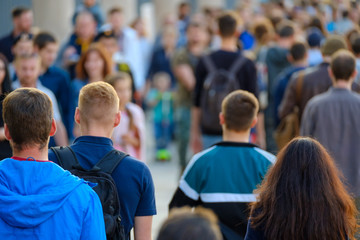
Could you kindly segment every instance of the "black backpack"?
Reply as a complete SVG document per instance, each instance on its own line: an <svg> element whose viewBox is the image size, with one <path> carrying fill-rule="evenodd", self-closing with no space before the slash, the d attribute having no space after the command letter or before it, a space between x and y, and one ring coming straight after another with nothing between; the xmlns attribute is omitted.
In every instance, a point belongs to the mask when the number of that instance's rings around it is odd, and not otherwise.
<svg viewBox="0 0 360 240"><path fill-rule="evenodd" d="M116 186L111 174L121 161L124 158L129 155L120 151L114 150L111 151L107 154L90 170L84 170L79 163L73 150L69 147L50 147L57 157L60 166L69 171L73 174L90 182L98 184L93 189L99 197L102 205L106 231L106 236L108 240L125 240L126 238L123 225L121 223L120 211L121 207Z"/></svg>
<svg viewBox="0 0 360 240"><path fill-rule="evenodd" d="M204 62L206 67L208 71L208 74L205 80L203 85L203 89L201 97L201 127L209 131L221 133L222 129L219 123L219 114L221 111L221 105L224 98L230 93L235 90L240 89L240 85L238 80L236 74L239 70L245 63L247 59L240 54L232 65L229 70L221 69L217 69L210 56L204 56Z"/></svg>

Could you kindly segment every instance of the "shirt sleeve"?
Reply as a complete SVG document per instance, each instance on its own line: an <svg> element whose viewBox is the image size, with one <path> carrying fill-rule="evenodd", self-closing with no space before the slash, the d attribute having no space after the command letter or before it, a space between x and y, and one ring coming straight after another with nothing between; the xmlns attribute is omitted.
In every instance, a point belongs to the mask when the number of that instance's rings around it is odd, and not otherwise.
<svg viewBox="0 0 360 240"><path fill-rule="evenodd" d="M314 132L314 125L316 121L315 121L313 112L313 108L311 105L311 101L310 101L305 108L302 118L301 122L300 133L301 136L312 136Z"/></svg>
<svg viewBox="0 0 360 240"><path fill-rule="evenodd" d="M104 220L101 202L100 201L97 195L94 191L89 191L91 194L89 203L87 208L85 214L83 222L81 236L80 240L106 240L106 237Z"/></svg>
<svg viewBox="0 0 360 240"><path fill-rule="evenodd" d="M244 73L247 85L245 90L250 92L253 93L258 99L258 91L259 93L257 78L257 72L256 67L253 61L249 60L248 59L248 64L247 62L244 69ZM242 75L241 78L243 77Z"/></svg>
<svg viewBox="0 0 360 240"><path fill-rule="evenodd" d="M156 215L155 193L154 185L152 177L150 171L146 165L143 170L142 188L140 200L138 204L135 216L147 216Z"/></svg>
<svg viewBox="0 0 360 240"><path fill-rule="evenodd" d="M282 100L278 110L278 114L280 119L284 118L286 116L291 113L296 104L296 87L298 79L299 78L294 78L292 79L291 79L285 91L285 94Z"/></svg>
<svg viewBox="0 0 360 240"><path fill-rule="evenodd" d="M173 68L179 65L185 64L189 64L188 60L187 59L186 55L183 50L178 50L174 55L171 60L171 67Z"/></svg>
<svg viewBox="0 0 360 240"><path fill-rule="evenodd" d="M54 118L57 122L59 121L61 122L62 120L58 105L58 103L54 94L49 90L49 91L45 93L50 97L50 98L52 102L54 114Z"/></svg>
<svg viewBox="0 0 360 240"><path fill-rule="evenodd" d="M176 207L188 206L193 207L199 204L200 202L199 200L197 201L194 200L185 195L185 193L179 188L177 188L171 201L169 204L169 210Z"/></svg>
<svg viewBox="0 0 360 240"><path fill-rule="evenodd" d="M194 106L196 107L200 107L201 99L201 95L203 87L204 82L207 75L207 71L203 61L203 58L201 58L195 70L195 74L196 82L194 92Z"/></svg>
<svg viewBox="0 0 360 240"><path fill-rule="evenodd" d="M179 187L186 196L196 201L200 199L200 194L202 191L204 185L207 180L206 171L206 165L204 160L207 160L203 158L202 159L204 152L199 152L201 153L196 154L190 161L185 170L183 175L180 180Z"/></svg>

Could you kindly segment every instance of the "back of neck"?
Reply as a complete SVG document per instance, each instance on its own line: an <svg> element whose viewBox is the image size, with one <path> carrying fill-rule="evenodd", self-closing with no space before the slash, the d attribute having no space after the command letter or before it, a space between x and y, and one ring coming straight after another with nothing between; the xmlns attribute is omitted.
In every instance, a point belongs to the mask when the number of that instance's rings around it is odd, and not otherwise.
<svg viewBox="0 0 360 240"><path fill-rule="evenodd" d="M250 134L250 130L246 131L236 132L237 131L228 130L223 128L223 139L224 141L237 142L243 142L247 143L249 142Z"/></svg>
<svg viewBox="0 0 360 240"><path fill-rule="evenodd" d="M237 45L237 39L232 37L230 38L222 38L221 47L220 49L225 51L236 52L238 50Z"/></svg>

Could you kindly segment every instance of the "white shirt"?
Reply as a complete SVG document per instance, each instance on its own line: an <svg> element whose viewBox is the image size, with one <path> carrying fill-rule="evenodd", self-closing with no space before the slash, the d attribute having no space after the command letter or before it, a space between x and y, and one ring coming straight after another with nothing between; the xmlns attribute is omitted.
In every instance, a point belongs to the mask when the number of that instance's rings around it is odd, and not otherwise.
<svg viewBox="0 0 360 240"><path fill-rule="evenodd" d="M43 86L39 80L38 80L36 84L36 88L41 91L48 95L52 102L53 109L54 115L55 122L62 121L58 105L57 101L55 96L51 90ZM12 87L13 89L17 89L22 87L18 79L12 83Z"/></svg>

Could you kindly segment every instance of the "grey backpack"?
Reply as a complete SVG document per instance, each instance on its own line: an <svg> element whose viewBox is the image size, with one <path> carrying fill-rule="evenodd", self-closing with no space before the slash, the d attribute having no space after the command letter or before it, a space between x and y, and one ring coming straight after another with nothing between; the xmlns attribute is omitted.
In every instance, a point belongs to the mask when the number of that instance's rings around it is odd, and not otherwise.
<svg viewBox="0 0 360 240"><path fill-rule="evenodd" d="M227 95L235 90L241 89L240 88L239 80L236 78L236 74L239 70L245 63L247 59L244 56L240 55L238 57L232 65L229 70L223 69L218 69L213 62L209 56L204 56L204 62L207 69L208 73L203 85L203 89L201 97L201 126L202 128L217 134L221 134L222 129L219 123L219 114L221 111L221 105L223 100Z"/></svg>

